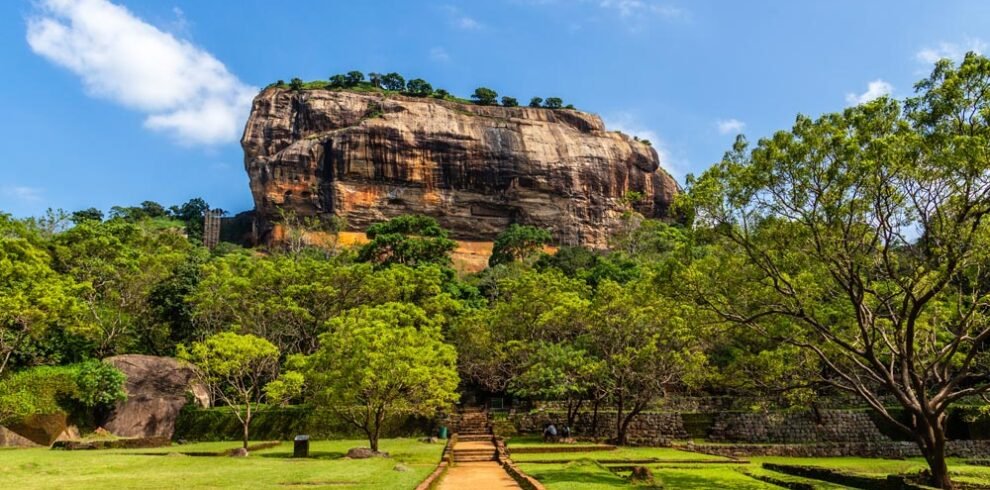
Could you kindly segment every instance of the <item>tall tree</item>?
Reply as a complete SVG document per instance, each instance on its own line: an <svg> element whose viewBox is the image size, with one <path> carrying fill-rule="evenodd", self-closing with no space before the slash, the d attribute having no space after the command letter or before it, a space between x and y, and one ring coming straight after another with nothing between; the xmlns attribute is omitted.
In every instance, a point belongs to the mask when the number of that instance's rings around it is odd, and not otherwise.
<svg viewBox="0 0 990 490"><path fill-rule="evenodd" d="M343 418L365 433L372 451L379 452L379 440L389 416L396 413L434 415L437 410L451 407L458 399L457 387L459 382L456 369L456 350L443 341L439 323L416 306L402 303L389 303L379 306L354 309L330 321L329 332L321 337L320 348L308 361L308 381L315 391L316 401L335 410Z"/></svg>
<svg viewBox="0 0 990 490"><path fill-rule="evenodd" d="M391 72L381 77L381 84L384 89L392 91L401 91L406 89L406 81L399 73Z"/></svg>
<svg viewBox="0 0 990 490"><path fill-rule="evenodd" d="M955 403L990 391L986 343L990 338L990 320L986 308L990 295L986 267L990 254L990 59L970 53L958 67L946 59L937 63L930 77L916 84L917 94L902 106L887 97L814 120L800 115L793 128L761 141L751 152L741 137L723 162L690 184L689 204L695 208L699 225L711 228L724 239L723 251L700 263L689 281L696 284L695 297L728 321L746 325L782 341L814 353L826 369L822 381L862 398L874 411L917 443L930 468L934 486L953 488L945 460L947 410ZM892 400L912 416L907 424L886 408Z"/></svg>
<svg viewBox="0 0 990 490"><path fill-rule="evenodd" d="M197 375L203 383L210 387L213 394L222 400L242 425L242 437L243 449L248 447L250 435L250 425L255 411L263 396L265 384L275 377L278 367L279 349L266 340L252 335L239 335L228 331L212 336L201 342L194 342L188 349L184 346L179 346L178 357L197 366Z"/></svg>

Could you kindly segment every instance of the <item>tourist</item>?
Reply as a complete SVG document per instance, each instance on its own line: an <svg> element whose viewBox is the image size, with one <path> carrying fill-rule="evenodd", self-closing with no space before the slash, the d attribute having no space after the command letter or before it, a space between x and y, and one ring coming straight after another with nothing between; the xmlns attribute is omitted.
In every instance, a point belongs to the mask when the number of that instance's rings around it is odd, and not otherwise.
<svg viewBox="0 0 990 490"><path fill-rule="evenodd" d="M545 429L543 435L544 442L556 442L558 433L556 426L551 422Z"/></svg>

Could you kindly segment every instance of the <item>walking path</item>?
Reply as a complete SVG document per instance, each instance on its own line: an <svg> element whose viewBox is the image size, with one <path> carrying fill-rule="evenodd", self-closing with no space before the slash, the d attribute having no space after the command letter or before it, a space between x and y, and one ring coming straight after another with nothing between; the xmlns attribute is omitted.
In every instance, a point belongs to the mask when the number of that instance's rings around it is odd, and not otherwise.
<svg viewBox="0 0 990 490"><path fill-rule="evenodd" d="M519 485L515 482L496 460L496 447L491 439L483 440L472 439L455 443L452 449L453 453L454 464L449 467L439 486L439 490L477 490L500 489L522 489Z"/></svg>

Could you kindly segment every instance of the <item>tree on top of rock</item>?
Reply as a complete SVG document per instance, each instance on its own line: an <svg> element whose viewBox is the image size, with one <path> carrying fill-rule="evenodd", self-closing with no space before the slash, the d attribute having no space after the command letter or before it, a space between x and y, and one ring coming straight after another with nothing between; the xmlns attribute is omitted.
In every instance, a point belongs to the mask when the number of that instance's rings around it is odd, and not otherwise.
<svg viewBox="0 0 990 490"><path fill-rule="evenodd" d="M478 105L493 105L497 103L498 94L492 89L484 87L480 87L475 90L471 97Z"/></svg>
<svg viewBox="0 0 990 490"><path fill-rule="evenodd" d="M555 109L559 109L563 107L563 102L561 98L555 97L548 97L544 103L544 108Z"/></svg>
<svg viewBox="0 0 990 490"><path fill-rule="evenodd" d="M540 97L532 97L528 105L529 107L534 108L538 108L542 107L543 101L544 100Z"/></svg>
<svg viewBox="0 0 990 490"><path fill-rule="evenodd" d="M381 77L381 85L383 89L394 91L403 91L406 87L406 81L399 73L391 72Z"/></svg>
<svg viewBox="0 0 990 490"><path fill-rule="evenodd" d="M404 215L385 222L377 223L369 227L365 234L371 241L363 246L359 253L359 260L383 265L402 264L413 266L429 263L446 265L450 263L449 255L456 247L456 243L448 238L448 233L431 217L419 215Z"/></svg>
<svg viewBox="0 0 990 490"><path fill-rule="evenodd" d="M417 78L409 81L406 86L406 91L411 95L421 97L429 96L434 91L431 85L423 79Z"/></svg>

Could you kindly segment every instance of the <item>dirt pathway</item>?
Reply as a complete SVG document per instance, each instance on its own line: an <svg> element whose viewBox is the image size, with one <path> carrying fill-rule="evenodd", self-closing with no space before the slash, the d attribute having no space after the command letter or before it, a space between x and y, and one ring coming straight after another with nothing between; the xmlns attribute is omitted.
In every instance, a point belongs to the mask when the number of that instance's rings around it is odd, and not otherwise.
<svg viewBox="0 0 990 490"><path fill-rule="evenodd" d="M498 463L485 455L494 455L495 448L493 443L489 441L465 441L456 443L453 447L455 462L448 470L438 486L439 490L478 490L501 489L522 489Z"/></svg>

